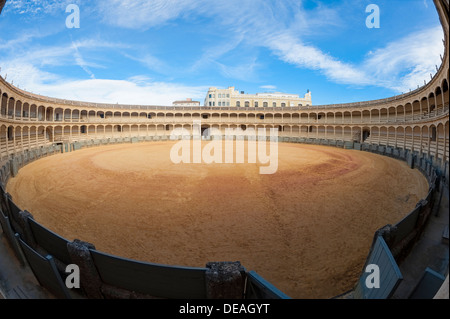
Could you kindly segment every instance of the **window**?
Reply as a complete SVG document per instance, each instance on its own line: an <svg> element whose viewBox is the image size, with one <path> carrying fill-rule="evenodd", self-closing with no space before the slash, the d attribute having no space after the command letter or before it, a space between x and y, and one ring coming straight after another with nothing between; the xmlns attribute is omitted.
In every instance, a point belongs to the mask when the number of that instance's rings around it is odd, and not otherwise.
<svg viewBox="0 0 450 319"><path fill-rule="evenodd" d="M208 115L206 114L202 114L202 118L204 119L208 119Z"/></svg>
<svg viewBox="0 0 450 319"><path fill-rule="evenodd" d="M220 94L218 94L218 98L222 98L222 95Z"/></svg>
<svg viewBox="0 0 450 319"><path fill-rule="evenodd" d="M275 101L274 103L273 101L273 107L276 107L277 106Z"/></svg>
<svg viewBox="0 0 450 319"><path fill-rule="evenodd" d="M250 105L249 101L245 101L245 107L249 107Z"/></svg>
<svg viewBox="0 0 450 319"><path fill-rule="evenodd" d="M240 107L240 101L237 101L236 104L237 107Z"/></svg>
<svg viewBox="0 0 450 319"><path fill-rule="evenodd" d="M152 115L150 114L148 114L147 118L150 119L152 119Z"/></svg>
<svg viewBox="0 0 450 319"><path fill-rule="evenodd" d="M268 107L268 102L263 102L263 107Z"/></svg>
<svg viewBox="0 0 450 319"><path fill-rule="evenodd" d="M209 102L209 106L212 106L212 102Z"/></svg>
<svg viewBox="0 0 450 319"><path fill-rule="evenodd" d="M286 107L286 103L281 103L281 107Z"/></svg>
<svg viewBox="0 0 450 319"><path fill-rule="evenodd" d="M230 106L230 103L228 101L227 104L226 102L227 106Z"/></svg>
<svg viewBox="0 0 450 319"><path fill-rule="evenodd" d="M264 120L265 116L264 115L260 115L260 119L263 120Z"/></svg>
<svg viewBox="0 0 450 319"><path fill-rule="evenodd" d="M228 98L231 96L228 94L225 96Z"/></svg>
<svg viewBox="0 0 450 319"><path fill-rule="evenodd" d="M299 107L303 106L300 102L298 105Z"/></svg>
<svg viewBox="0 0 450 319"><path fill-rule="evenodd" d="M209 94L209 98L212 98L212 94Z"/></svg>
<svg viewBox="0 0 450 319"><path fill-rule="evenodd" d="M218 105L219 106L221 106L221 102L219 100Z"/></svg>
<svg viewBox="0 0 450 319"><path fill-rule="evenodd" d="M258 102L256 101L254 106L257 107L258 107Z"/></svg>

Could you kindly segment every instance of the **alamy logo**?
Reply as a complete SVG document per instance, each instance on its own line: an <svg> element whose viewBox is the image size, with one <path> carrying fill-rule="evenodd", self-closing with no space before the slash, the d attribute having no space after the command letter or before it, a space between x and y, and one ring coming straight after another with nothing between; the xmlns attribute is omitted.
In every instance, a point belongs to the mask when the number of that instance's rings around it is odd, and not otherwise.
<svg viewBox="0 0 450 319"><path fill-rule="evenodd" d="M376 288L380 288L380 270L378 265L374 264L370 264L366 266L365 272L370 274L366 277L365 283L366 287L370 289Z"/></svg>
<svg viewBox="0 0 450 319"><path fill-rule="evenodd" d="M75 4L69 4L66 8L66 13L71 13L67 16L66 21L66 27L70 29L75 28L80 28L80 11L79 7Z"/></svg>
<svg viewBox="0 0 450 319"><path fill-rule="evenodd" d="M367 16L366 21L366 27L370 29L375 28L380 28L380 9L378 5L374 4L371 4L366 7L366 13L371 13Z"/></svg>
<svg viewBox="0 0 450 319"><path fill-rule="evenodd" d="M257 133L253 128L247 128L245 131L240 128L226 128L224 135L218 128L207 128L201 134L201 121L194 121L193 125L192 140L190 132L184 128L175 128L171 133L170 138L173 139L183 138L171 148L170 155L171 161L176 164L183 163L188 163L199 164L203 162L207 164L218 163L223 163L227 164L234 163L245 163L245 144L244 140L247 140L247 163L252 164L258 162L263 165L268 164L267 166L260 166L259 170L260 174L274 174L278 168L278 130L273 128L270 129L269 139L267 137L265 128L259 128ZM202 150L202 138L211 139ZM191 148L193 154L191 159ZM185 139L186 135L190 139Z"/></svg>
<svg viewBox="0 0 450 319"><path fill-rule="evenodd" d="M69 274L66 278L65 283L67 288L70 289L76 288L80 288L80 270L77 264L68 264L64 272Z"/></svg>

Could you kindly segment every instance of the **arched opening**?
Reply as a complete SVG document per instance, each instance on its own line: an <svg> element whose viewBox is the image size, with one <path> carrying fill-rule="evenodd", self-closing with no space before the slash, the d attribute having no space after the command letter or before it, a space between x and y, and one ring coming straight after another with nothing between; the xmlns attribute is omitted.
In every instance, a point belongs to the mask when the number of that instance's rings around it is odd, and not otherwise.
<svg viewBox="0 0 450 319"><path fill-rule="evenodd" d="M13 116L15 109L15 99L12 97L10 97L8 101L8 107L7 114L8 118L13 118Z"/></svg>
<svg viewBox="0 0 450 319"><path fill-rule="evenodd" d="M362 130L362 141L360 142L369 143L370 143L370 138L371 132L370 128L366 127L363 127Z"/></svg>
<svg viewBox="0 0 450 319"><path fill-rule="evenodd" d="M30 119L33 120L37 120L37 115L38 117L37 110L37 106L34 104L32 104L30 108Z"/></svg>
<svg viewBox="0 0 450 319"><path fill-rule="evenodd" d="M22 113L22 118L26 120L29 120L30 116L30 108L29 103L25 103L23 104Z"/></svg>
<svg viewBox="0 0 450 319"><path fill-rule="evenodd" d="M54 119L54 111L53 107L47 107L46 112L46 121L53 121Z"/></svg>
<svg viewBox="0 0 450 319"><path fill-rule="evenodd" d="M78 110L73 110L72 115L72 122L79 122L80 120L80 111Z"/></svg>
<svg viewBox="0 0 450 319"><path fill-rule="evenodd" d="M15 108L15 118L21 118L22 116L22 103L19 99L16 103Z"/></svg>
<svg viewBox="0 0 450 319"><path fill-rule="evenodd" d="M7 115L7 109L8 99L8 95L5 93L2 94L1 105L1 115L4 117L8 116Z"/></svg>

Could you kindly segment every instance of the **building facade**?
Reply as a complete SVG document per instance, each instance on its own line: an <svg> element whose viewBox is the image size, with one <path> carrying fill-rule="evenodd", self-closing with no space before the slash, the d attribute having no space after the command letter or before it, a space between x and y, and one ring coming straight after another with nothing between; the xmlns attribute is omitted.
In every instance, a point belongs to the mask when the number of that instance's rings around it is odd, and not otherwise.
<svg viewBox="0 0 450 319"><path fill-rule="evenodd" d="M190 98L188 98L185 100L175 101L171 104L174 106L180 107L191 106L198 107L200 106L200 102L198 101L194 101Z"/></svg>
<svg viewBox="0 0 450 319"><path fill-rule="evenodd" d="M246 94L242 91L240 92L233 87L229 87L226 89L219 89L215 87L211 87L208 91L205 99L204 106L211 107L290 107L312 106L311 93L308 89L308 91L303 98L298 95L277 92L275 93L266 93Z"/></svg>

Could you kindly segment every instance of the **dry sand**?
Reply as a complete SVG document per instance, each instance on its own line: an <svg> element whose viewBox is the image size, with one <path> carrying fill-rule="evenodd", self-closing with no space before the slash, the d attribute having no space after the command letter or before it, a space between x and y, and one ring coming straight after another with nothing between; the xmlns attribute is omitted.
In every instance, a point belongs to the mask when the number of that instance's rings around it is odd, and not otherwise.
<svg viewBox="0 0 450 319"><path fill-rule="evenodd" d="M279 169L274 175L259 175L259 164L173 164L168 157L174 142L153 142L149 143L114 145L87 149L53 156L36 161L21 169L18 176L8 181L7 190L21 209L30 211L37 221L69 240L79 239L93 243L98 250L132 259L164 264L203 267L210 261L240 261L247 270L254 270L292 298L330 298L351 289L360 274L376 230L387 224L393 224L406 215L427 192L428 184L419 171L410 169L403 162L370 153L321 146L294 144L279 144Z"/></svg>

